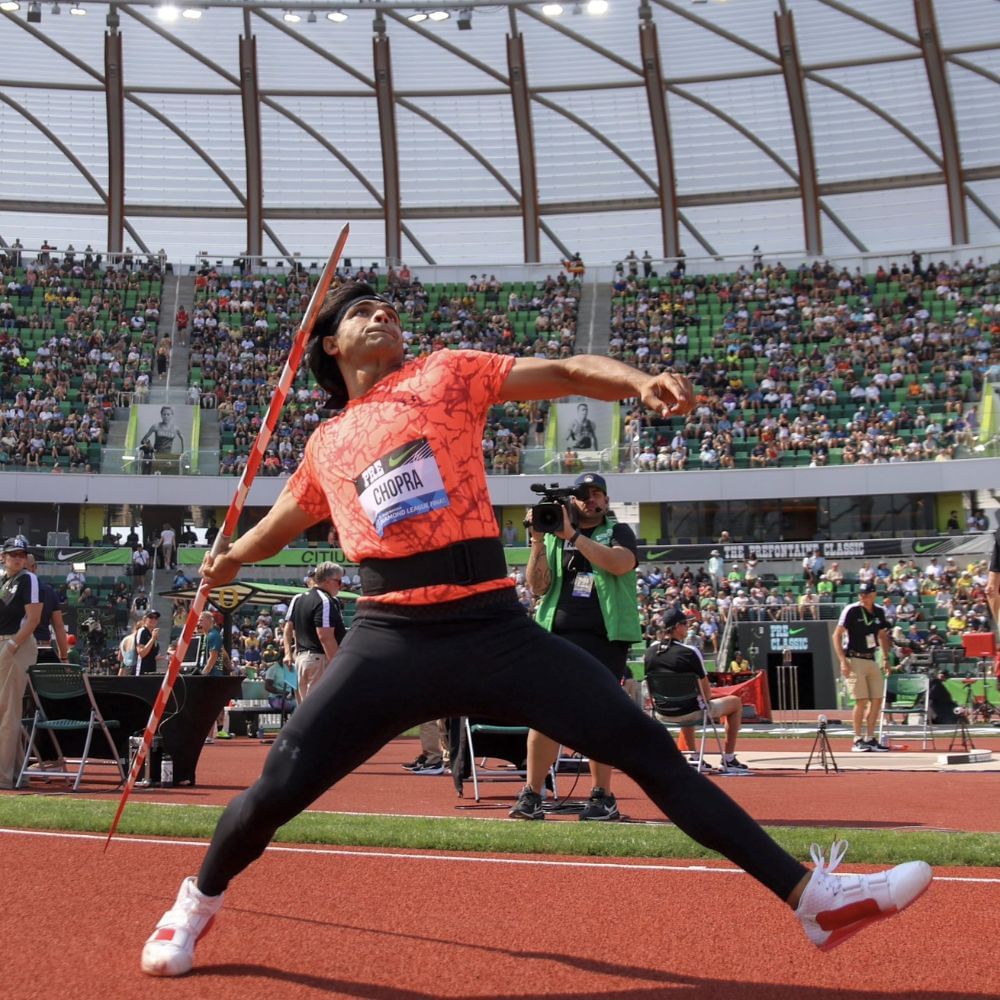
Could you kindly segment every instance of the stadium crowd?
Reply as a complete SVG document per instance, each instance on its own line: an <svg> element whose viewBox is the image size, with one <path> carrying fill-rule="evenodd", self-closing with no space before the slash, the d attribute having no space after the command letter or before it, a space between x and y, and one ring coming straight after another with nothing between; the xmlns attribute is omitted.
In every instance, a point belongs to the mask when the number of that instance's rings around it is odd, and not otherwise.
<svg viewBox="0 0 1000 1000"><path fill-rule="evenodd" d="M632 447L632 467L640 471L700 468L766 467L789 463L821 465L948 459L974 442L980 425L974 404L985 371L1000 361L995 335L1000 329L1000 266L970 261L964 265L932 264L921 270L916 254L914 266L880 268L871 277L818 263L789 272L780 263L730 275L690 276L675 270L668 280L638 275L632 264L613 281L610 354L654 373L671 367L692 377L700 388L697 405L683 429L674 429L636 410L628 416L627 439Z"/></svg>
<svg viewBox="0 0 1000 1000"><path fill-rule="evenodd" d="M35 259L23 261L20 251L10 249L0 257L0 467L85 471L100 467L100 446L105 443L114 407L142 397L156 365L165 369L171 346L169 337L158 337L160 264L158 257L145 262L126 259L117 267L107 269L89 247L79 256L70 245L61 257L44 248Z"/></svg>
<svg viewBox="0 0 1000 1000"><path fill-rule="evenodd" d="M194 308L184 321L191 324L191 401L218 408L222 449L220 471L224 474L241 474L316 277L296 267L289 276L226 274L207 266L197 276ZM575 347L579 284L562 272L530 288L505 286L493 276L472 275L464 285L426 286L403 265L397 270L390 267L385 277L363 268L342 276L371 282L394 302L403 323L408 355L413 357L443 349L470 349L546 357L571 356ZM277 426L262 464L263 476L289 475L298 465L308 436L324 416L325 395L300 377ZM497 410L484 435L484 456L489 470L498 474L521 472L521 452L529 443L529 428L535 428L536 443L545 418L539 407L511 405Z"/></svg>

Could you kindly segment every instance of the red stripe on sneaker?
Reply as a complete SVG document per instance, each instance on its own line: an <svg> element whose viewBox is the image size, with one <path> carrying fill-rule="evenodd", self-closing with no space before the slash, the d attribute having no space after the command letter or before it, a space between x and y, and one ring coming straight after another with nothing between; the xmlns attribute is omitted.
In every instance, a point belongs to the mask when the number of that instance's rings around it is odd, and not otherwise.
<svg viewBox="0 0 1000 1000"><path fill-rule="evenodd" d="M880 916L859 921L849 927L836 930L833 931L825 942L819 945L820 950L825 951L831 950L844 942L880 919L891 914L878 914Z"/></svg>
<svg viewBox="0 0 1000 1000"><path fill-rule="evenodd" d="M830 931L843 928L857 921L874 919L882 915L889 915L896 912L895 907L884 911L880 909L877 902L873 899L868 899L849 904L836 910L827 911L816 914L816 922L823 930Z"/></svg>
<svg viewBox="0 0 1000 1000"><path fill-rule="evenodd" d="M175 928L161 928L155 933L153 940L158 941L172 941L175 934Z"/></svg>

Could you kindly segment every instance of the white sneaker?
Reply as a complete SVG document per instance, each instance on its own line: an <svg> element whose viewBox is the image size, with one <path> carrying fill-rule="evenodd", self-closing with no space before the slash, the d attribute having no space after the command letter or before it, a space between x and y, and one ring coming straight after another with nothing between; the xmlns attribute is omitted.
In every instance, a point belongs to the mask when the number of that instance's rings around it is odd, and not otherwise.
<svg viewBox="0 0 1000 1000"><path fill-rule="evenodd" d="M188 972L193 965L194 951L198 940L207 932L223 902L224 894L216 896L206 896L197 887L195 877L186 877L182 883L174 905L165 913L144 945L141 961L141 971L154 976L179 976Z"/></svg>
<svg viewBox="0 0 1000 1000"><path fill-rule="evenodd" d="M808 938L821 950L830 950L875 921L894 915L913 903L928 887L932 878L932 870L927 863L920 861L908 862L885 871L866 875L832 876L848 848L848 841L838 840L832 844L829 863L825 863L822 851L816 843L811 846L811 855L816 866L799 902L796 913Z"/></svg>

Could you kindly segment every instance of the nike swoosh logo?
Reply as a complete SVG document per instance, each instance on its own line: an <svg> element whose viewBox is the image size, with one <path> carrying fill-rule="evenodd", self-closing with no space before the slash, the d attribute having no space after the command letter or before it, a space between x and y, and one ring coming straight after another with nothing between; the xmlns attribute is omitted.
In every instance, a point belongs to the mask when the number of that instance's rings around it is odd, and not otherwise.
<svg viewBox="0 0 1000 1000"><path fill-rule="evenodd" d="M947 540L938 540L930 542L923 542L918 540L913 543L914 552L918 554L922 554L938 548L945 544Z"/></svg>
<svg viewBox="0 0 1000 1000"><path fill-rule="evenodd" d="M388 464L390 469L394 468L406 461L423 445L423 442L419 442L410 446L400 454L389 457Z"/></svg>
<svg viewBox="0 0 1000 1000"><path fill-rule="evenodd" d="M82 550L75 552L64 553L61 549L57 554L57 559L61 561L70 559L76 556L84 554L87 550Z"/></svg>
<svg viewBox="0 0 1000 1000"><path fill-rule="evenodd" d="M789 628L789 635L791 636L798 635L806 631L806 627L799 627L797 628Z"/></svg>
<svg viewBox="0 0 1000 1000"><path fill-rule="evenodd" d="M669 550L655 551L650 550L646 554L647 559L655 561L665 558L669 555Z"/></svg>

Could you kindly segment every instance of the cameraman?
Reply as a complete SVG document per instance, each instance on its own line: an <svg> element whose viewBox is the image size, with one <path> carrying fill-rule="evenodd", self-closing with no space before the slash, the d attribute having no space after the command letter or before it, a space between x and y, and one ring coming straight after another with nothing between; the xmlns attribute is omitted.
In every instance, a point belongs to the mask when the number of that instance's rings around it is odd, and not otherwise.
<svg viewBox="0 0 1000 1000"><path fill-rule="evenodd" d="M541 598L535 619L541 626L589 652L620 681L625 674L629 647L642 637L636 598L637 539L629 526L618 523L609 509L606 482L599 474L583 473L575 481L576 494L564 504L561 530L543 533L531 526L531 549L525 579L532 592ZM510 813L512 818L543 819L540 793L546 776L558 753L558 744L540 732L529 730L527 784ZM611 766L590 760L593 789L580 820L617 820L621 816L610 788Z"/></svg>

